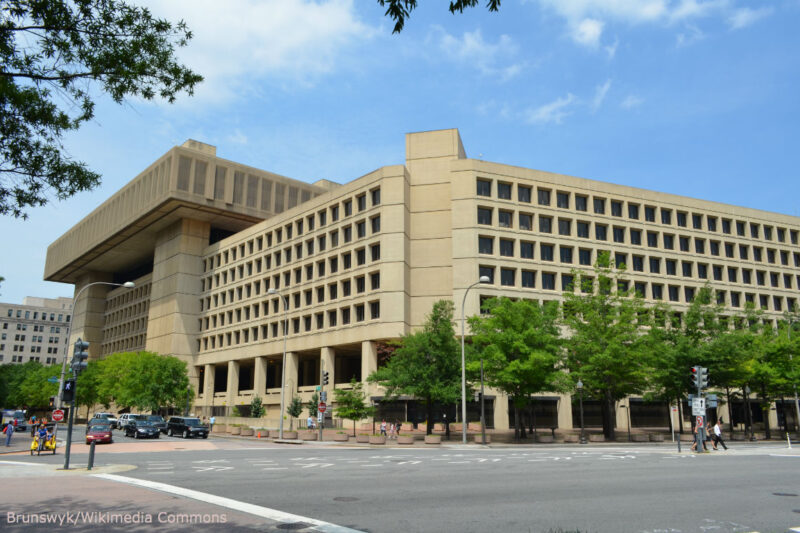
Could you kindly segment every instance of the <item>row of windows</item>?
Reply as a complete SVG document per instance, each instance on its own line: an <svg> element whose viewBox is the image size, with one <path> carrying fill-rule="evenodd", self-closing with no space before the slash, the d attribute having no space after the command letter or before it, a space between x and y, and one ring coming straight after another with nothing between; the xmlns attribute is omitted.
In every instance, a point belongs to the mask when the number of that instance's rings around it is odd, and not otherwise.
<svg viewBox="0 0 800 533"><path fill-rule="evenodd" d="M22 318L27 319L40 320L38 311L23 310L17 309L16 310L9 308L7 311L7 315L10 319L16 316L16 318ZM52 321L64 322L64 314L49 313L49 320ZM48 312L41 312L41 320L48 320ZM66 316L66 322L70 322L72 316L68 314Z"/></svg>
<svg viewBox="0 0 800 533"><path fill-rule="evenodd" d="M108 298L105 302L105 311L107 312L121 307L128 303L143 299L149 296L151 288L151 282L147 282L143 284L137 282L137 286L132 289L127 289L121 292L112 298Z"/></svg>
<svg viewBox="0 0 800 533"><path fill-rule="evenodd" d="M287 301L291 309L295 310L329 301L335 300L340 297L348 297L354 294L364 294L367 290L367 286L369 282L369 290L374 291L380 289L380 272L373 272L366 275L346 279L287 295ZM270 312L276 314L283 312L284 306L281 302L281 298L277 297L269 300L216 314L200 320L200 332L253 319L269 316Z"/></svg>
<svg viewBox="0 0 800 533"><path fill-rule="evenodd" d="M612 216L621 218L626 215L628 219L656 223L657 217L663 225L672 225L673 221L679 227L689 227L690 223L693 229L715 232L720 231L724 234L734 234L743 237L748 235L755 239L771 240L775 239L779 242L786 242L788 234L792 244L798 245L798 231L760 223L729 219L701 213L683 211L675 209L606 198L601 196L590 196L558 190L553 194L553 188L536 186L536 198L538 205L551 207L554 198L556 208L571 209L581 212L588 212L590 204L594 213L598 215L604 215L608 213ZM512 200L514 183L497 180L496 185L496 198L503 200ZM486 197L492 197L493 180L478 177L476 195ZM517 184L517 201L523 203L532 203L533 186Z"/></svg>
<svg viewBox="0 0 800 533"><path fill-rule="evenodd" d="M251 342L265 341L269 338L275 339L283 337L284 333L292 333L296 334L351 324L354 320L357 323L380 318L380 301L374 301L363 304L358 304L290 319L290 331L284 332L284 320L278 321L256 327L246 328L241 330L208 336L198 340L198 350L214 350Z"/></svg>
<svg viewBox="0 0 800 533"><path fill-rule="evenodd" d="M479 276L487 276L493 285L496 280L495 274L499 270L499 286L506 287L537 289L537 276L539 277L538 289L573 293L575 281L573 274L551 272L482 265L479 268ZM634 281L620 281L619 290L624 291L633 290L640 296L659 301L667 299L672 302L691 303L700 287ZM797 303L797 298L772 295L716 290L717 303L730 305L735 308L741 308L746 303L752 303L766 310L781 311L794 308ZM580 288L582 292L588 292L591 285Z"/></svg>
<svg viewBox="0 0 800 533"><path fill-rule="evenodd" d="M102 346L102 354L105 355L122 352L140 350L145 348L146 334L142 334L140 335L132 336L122 339L109 342L104 342Z"/></svg>
<svg viewBox="0 0 800 533"><path fill-rule="evenodd" d="M792 252L752 245L724 242L702 238L664 233L584 221L575 221L564 218L557 218L555 227L553 217L541 215L538 218L538 232L545 234L553 234L555 229L560 236L573 236L573 225L576 237L607 242L611 240L616 243L640 246L645 242L648 247L659 248L719 256L724 252L725 257L746 260L776 264L779 260L782 265L788 266L791 260L796 267L800 267L800 252ZM478 207L478 224L492 225L493 208ZM498 210L499 227L513 228L513 211ZM525 213L519 213L519 229L532 231L534 215ZM594 224L594 232L590 231Z"/></svg>
<svg viewBox="0 0 800 533"><path fill-rule="evenodd" d="M345 218L353 215L354 201L359 213L368 209L367 205L368 197L372 207L380 206L381 198L379 186L369 191L358 194L353 198L349 198L322 209L315 214L311 214L286 224L281 228L268 231L264 236L260 236L250 240L246 243L240 243L227 250L222 251L203 261L203 271L208 272L237 260L237 254L239 259L263 251L265 243L267 248L273 247L273 242L277 245L281 244L285 237L287 241L292 239L294 234L301 236L307 231L314 231L318 224L319 228L327 226L329 217L332 224L340 220L340 212ZM379 218L377 224L379 228ZM356 231L360 231L357 226Z"/></svg>
<svg viewBox="0 0 800 533"><path fill-rule="evenodd" d="M298 261L302 259L305 251L307 257L315 254L315 242L318 254L327 251L329 241L331 249L339 246L339 230L333 230L329 234L317 236L316 240L312 238L303 243L299 243L248 262L215 274L202 279L202 290L205 291L235 282L238 274L239 279L261 273L262 268L266 271L281 267L283 263L290 264L293 259ZM374 235L380 232L380 217L376 216L370 219L371 234ZM358 239L366 238L366 222L356 223L356 234ZM352 227L348 226L342 229L343 240L345 244L352 242ZM342 254L342 262L345 266L352 262L351 252ZM356 250L356 256L364 251ZM330 241L326 240L330 236Z"/></svg>
<svg viewBox="0 0 800 533"><path fill-rule="evenodd" d="M262 291L266 294L270 288L278 289L291 287L292 283L298 284L338 273L340 269L347 270L353 267L354 260L356 268L367 264L367 250L371 262L380 261L380 243L375 243L367 247L336 255L289 270L249 283L244 284L235 288L231 288L201 299L201 311L215 308L260 295ZM202 280L201 289L206 293L209 289L209 284ZM260 272L256 268L256 273Z"/></svg>
<svg viewBox="0 0 800 533"><path fill-rule="evenodd" d="M665 258L615 252L613 256L617 268L623 267L636 272L645 272L645 266L649 267L649 272L654 274L681 275L685 277L694 277L707 280L711 277L716 281L726 280L733 283L756 284L761 286L782 287L787 289L800 288L800 275L749 269L731 266L713 265L705 263ZM559 261L563 264L578 264L588 266L593 265L592 248L577 248L577 255L573 246L539 243L539 260L544 261L555 261L557 249ZM498 238L500 257L517 257L514 252L518 243L519 258L535 260L536 243L527 241L517 241L510 239ZM478 250L480 254L494 255L494 237L479 236Z"/></svg>

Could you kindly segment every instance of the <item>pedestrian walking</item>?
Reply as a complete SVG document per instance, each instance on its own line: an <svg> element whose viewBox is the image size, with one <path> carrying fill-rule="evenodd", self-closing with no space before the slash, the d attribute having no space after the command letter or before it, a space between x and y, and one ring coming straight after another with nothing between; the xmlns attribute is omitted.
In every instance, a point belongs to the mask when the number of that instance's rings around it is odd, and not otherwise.
<svg viewBox="0 0 800 533"><path fill-rule="evenodd" d="M209 420L210 426L210 431L213 432L213 428L215 423L215 417L213 416L211 416Z"/></svg>
<svg viewBox="0 0 800 533"><path fill-rule="evenodd" d="M9 447L11 439L15 430L15 426L10 420L6 425L4 429L5 435L6 433L6 447Z"/></svg>
<svg viewBox="0 0 800 533"><path fill-rule="evenodd" d="M714 450L718 450L718 445L721 444L726 451L727 447L722 437L721 425L723 424L722 418L719 418L713 428L713 435L714 441L713 446Z"/></svg>
<svg viewBox="0 0 800 533"><path fill-rule="evenodd" d="M396 433L395 424L393 423L392 422L389 426L389 439L393 439L396 438Z"/></svg>
<svg viewBox="0 0 800 533"><path fill-rule="evenodd" d="M387 436L387 424L385 420L385 419L381 421L380 428L380 435L385 436Z"/></svg>
<svg viewBox="0 0 800 533"><path fill-rule="evenodd" d="M314 419L310 413L307 419L307 429L313 429L315 428L315 424Z"/></svg>

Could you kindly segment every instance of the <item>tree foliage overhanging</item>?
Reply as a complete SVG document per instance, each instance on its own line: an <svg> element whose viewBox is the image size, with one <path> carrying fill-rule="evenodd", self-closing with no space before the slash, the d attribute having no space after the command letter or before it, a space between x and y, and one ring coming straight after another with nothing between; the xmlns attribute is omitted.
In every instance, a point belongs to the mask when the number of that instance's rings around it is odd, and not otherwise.
<svg viewBox="0 0 800 533"><path fill-rule="evenodd" d="M153 17L148 9L130 5L120 0L0 0L2 15L0 22L0 214L26 218L28 208L44 205L52 198L65 199L79 192L94 189L100 182L100 175L89 169L85 163L73 160L65 151L61 143L65 134L93 118L98 89L119 103L131 98L152 99L158 97L171 103L183 91L191 94L203 77L177 62L175 49L186 46L192 35L183 21L175 23Z"/></svg>
<svg viewBox="0 0 800 533"><path fill-rule="evenodd" d="M411 12L417 7L417 0L378 0L378 4L383 7L387 7L385 15L395 21L395 25L393 29L393 33L400 33L403 29L406 21L410 16ZM449 4L449 11L454 14L461 13L467 8L478 6L479 0L452 0ZM487 0L486 5L487 9L494 12L498 11L502 0Z"/></svg>

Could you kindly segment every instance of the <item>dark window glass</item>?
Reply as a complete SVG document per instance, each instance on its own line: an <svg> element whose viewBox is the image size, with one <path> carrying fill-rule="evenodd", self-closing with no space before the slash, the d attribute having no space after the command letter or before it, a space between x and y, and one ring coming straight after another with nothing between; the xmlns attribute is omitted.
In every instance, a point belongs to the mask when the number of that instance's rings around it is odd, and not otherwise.
<svg viewBox="0 0 800 533"><path fill-rule="evenodd" d="M357 238L362 238L366 236L366 223L363 221L356 223Z"/></svg>
<svg viewBox="0 0 800 533"><path fill-rule="evenodd" d="M684 212L677 212L676 215L676 222L678 226L682 227L686 227L687 225L687 214Z"/></svg>
<svg viewBox="0 0 800 533"><path fill-rule="evenodd" d="M634 271L643 272L644 270L644 258L643 256L633 255L632 258L632 267Z"/></svg>
<svg viewBox="0 0 800 533"><path fill-rule="evenodd" d="M736 224L736 230L738 235L741 236L745 236L745 223L741 221L737 221Z"/></svg>
<svg viewBox="0 0 800 533"><path fill-rule="evenodd" d="M548 206L550 205L550 199L551 191L542 189L537 189L538 201L539 205L543 205Z"/></svg>
<svg viewBox="0 0 800 533"><path fill-rule="evenodd" d="M734 283L738 281L738 269L733 267L728 267L728 279L730 282L734 282Z"/></svg>
<svg viewBox="0 0 800 533"><path fill-rule="evenodd" d="M717 241L710 241L709 244L710 250L710 254L714 256L718 256L720 255L719 248L719 242Z"/></svg>
<svg viewBox="0 0 800 533"><path fill-rule="evenodd" d="M784 251L780 251L781 263L783 265L788 265L788 252Z"/></svg>
<svg viewBox="0 0 800 533"><path fill-rule="evenodd" d="M493 238L489 237L479 237L479 253L484 254L493 254Z"/></svg>
<svg viewBox="0 0 800 533"><path fill-rule="evenodd" d="M380 188L376 188L371 191L371 197L372 205L375 206L379 205L381 200L380 199ZM324 222L323 220L323 224L324 226Z"/></svg>
<svg viewBox="0 0 800 533"><path fill-rule="evenodd" d="M566 274L561 274L562 287L562 291L572 292L574 289L574 279L572 275Z"/></svg>
<svg viewBox="0 0 800 533"><path fill-rule="evenodd" d="M483 266L479 266L479 277L483 277L485 276L489 278L490 282L490 283L494 283L494 267Z"/></svg>
<svg viewBox="0 0 800 533"><path fill-rule="evenodd" d="M371 231L372 233L376 233L380 231L380 216L376 216L372 218L371 219Z"/></svg>
<svg viewBox="0 0 800 533"><path fill-rule="evenodd" d="M366 194L361 194L363 195L359 195L356 199L359 212L365 210L367 206L366 198Z"/></svg>
<svg viewBox="0 0 800 533"><path fill-rule="evenodd" d="M506 286L515 286L515 270L513 269L501 268L501 285Z"/></svg>
<svg viewBox="0 0 800 533"><path fill-rule="evenodd" d="M557 207L562 208L569 209L569 193L563 192L557 192Z"/></svg>
<svg viewBox="0 0 800 533"><path fill-rule="evenodd" d="M696 229L702 229L702 225L703 215L699 214L693 214L692 216L693 228Z"/></svg>
<svg viewBox="0 0 800 533"><path fill-rule="evenodd" d="M792 276L789 274L784 274L783 277L784 287L790 289L792 288Z"/></svg>
<svg viewBox="0 0 800 533"><path fill-rule="evenodd" d="M715 281L722 281L723 275L723 271L722 266L716 265L715 264L712 268L713 273L713 277Z"/></svg>
<svg viewBox="0 0 800 533"><path fill-rule="evenodd" d="M764 226L764 238L767 240L772 240L772 227L770 226Z"/></svg>
<svg viewBox="0 0 800 533"><path fill-rule="evenodd" d="M681 236L679 238L679 245L680 251L685 252L689 252L690 250L690 241L689 237Z"/></svg>
<svg viewBox="0 0 800 533"><path fill-rule="evenodd" d="M562 263L572 264L573 260L573 248L565 246L560 246L560 259Z"/></svg>
<svg viewBox="0 0 800 533"><path fill-rule="evenodd" d="M740 298L740 293L736 292L731 292L731 306L736 308L741 307Z"/></svg>
<svg viewBox="0 0 800 533"><path fill-rule="evenodd" d="M613 200L611 202L611 212L612 216L621 217L622 215L622 211L623 207L622 202Z"/></svg>
<svg viewBox="0 0 800 533"><path fill-rule="evenodd" d="M665 270L667 275L676 275L676 261L671 259L667 259L666 261L665 259Z"/></svg>
<svg viewBox="0 0 800 533"><path fill-rule="evenodd" d="M542 288L546 290L555 290L555 274L551 273L542 273Z"/></svg>
<svg viewBox="0 0 800 533"><path fill-rule="evenodd" d="M603 241L607 240L607 226L605 225L599 224L595 224L595 236L597 240L601 240Z"/></svg>
<svg viewBox="0 0 800 533"><path fill-rule="evenodd" d="M767 309L769 308L768 301L768 296L766 295L759 295L760 308Z"/></svg>
<svg viewBox="0 0 800 533"><path fill-rule="evenodd" d="M671 224L671 215L672 211L668 209L661 208L661 220L662 224L666 224L667 225Z"/></svg>
<svg viewBox="0 0 800 533"><path fill-rule="evenodd" d="M630 236L630 240L632 245L641 245L641 230L635 229L631 229L629 230Z"/></svg>
<svg viewBox="0 0 800 533"><path fill-rule="evenodd" d="M625 228L621 227L614 227L613 230L613 236L614 242L620 243L624 243L625 238Z"/></svg>
<svg viewBox="0 0 800 533"><path fill-rule="evenodd" d="M777 273L771 272L770 275L770 283L772 287L778 287L779 285L779 276Z"/></svg>
<svg viewBox="0 0 800 533"><path fill-rule="evenodd" d="M679 287L670 285L668 288L669 298L670 301L675 301L673 302L679 301Z"/></svg>
<svg viewBox="0 0 800 533"><path fill-rule="evenodd" d="M500 239L499 244L500 256L513 257L514 245L514 240Z"/></svg>
<svg viewBox="0 0 800 533"><path fill-rule="evenodd" d="M582 248L579 251L579 263L582 265L591 265L591 250Z"/></svg>
<svg viewBox="0 0 800 533"><path fill-rule="evenodd" d="M500 227L504 227L508 228L512 227L512 213L507 211L499 211L498 222Z"/></svg>
<svg viewBox="0 0 800 533"><path fill-rule="evenodd" d="M652 284L651 286L652 298L655 300L662 300L663 298L663 285L657 284Z"/></svg>
<svg viewBox="0 0 800 533"><path fill-rule="evenodd" d="M571 235L571 220L567 219L558 219L558 223L559 233L561 235L567 236Z"/></svg>
<svg viewBox="0 0 800 533"><path fill-rule="evenodd" d="M683 261L682 264L682 275L685 277L692 277L692 264L691 262Z"/></svg>
<svg viewBox="0 0 800 533"><path fill-rule="evenodd" d="M623 267L627 267L627 254L621 253L615 253L614 259L615 261L615 265L617 269L622 269Z"/></svg>
<svg viewBox="0 0 800 533"><path fill-rule="evenodd" d="M361 249L356 251L356 261L357 265L361 265L365 264L365 249Z"/></svg>
<svg viewBox="0 0 800 533"><path fill-rule="evenodd" d="M651 247L657 247L658 245L658 234L654 232L648 232L647 234L647 238L648 246Z"/></svg>
<svg viewBox="0 0 800 533"><path fill-rule="evenodd" d="M521 270L521 284L523 288L535 288L535 272L531 271Z"/></svg>
<svg viewBox="0 0 800 533"><path fill-rule="evenodd" d="M583 211L583 212L587 211L587 203L588 199L586 196L576 195L575 198L576 210L579 211Z"/></svg>
<svg viewBox="0 0 800 533"><path fill-rule="evenodd" d="M759 247L753 247L753 250L754 260L759 262L763 261L763 255L762 257L763 252L763 248Z"/></svg>
<svg viewBox="0 0 800 533"><path fill-rule="evenodd" d="M531 203L531 188L523 186L518 186L518 199L520 202Z"/></svg>
<svg viewBox="0 0 800 533"><path fill-rule="evenodd" d="M698 277L701 279L707 279L708 277L707 269L707 265L705 264L698 263L697 267L698 273Z"/></svg>
<svg viewBox="0 0 800 533"><path fill-rule="evenodd" d="M594 212L597 214L605 214L605 199L601 198L594 198L593 200Z"/></svg>
<svg viewBox="0 0 800 533"><path fill-rule="evenodd" d="M674 247L674 236L672 235L665 234L663 235L664 247L665 249L672 250Z"/></svg>
<svg viewBox="0 0 800 533"><path fill-rule="evenodd" d="M522 241L520 243L520 257L526 259L534 259L534 244L530 242Z"/></svg>
<svg viewBox="0 0 800 533"><path fill-rule="evenodd" d="M540 256L541 260L548 261L554 261L554 252L553 245L547 244L540 244Z"/></svg>
<svg viewBox="0 0 800 533"><path fill-rule="evenodd" d="M543 233L552 233L552 218L544 216L539 216L539 231Z"/></svg>
<svg viewBox="0 0 800 533"><path fill-rule="evenodd" d="M799 233L799 232L795 230L791 230L790 233L790 239L792 244L797 245L799 241L800 242L798 237Z"/></svg>
<svg viewBox="0 0 800 533"><path fill-rule="evenodd" d="M708 230L711 231L717 231L717 218L715 217L707 216L707 222Z"/></svg>
<svg viewBox="0 0 800 533"><path fill-rule="evenodd" d="M352 215L352 201L348 200L343 203L344 207L344 216L348 216Z"/></svg>
<svg viewBox="0 0 800 533"><path fill-rule="evenodd" d="M746 284L751 284L752 282L752 270L748 269L743 269L742 272L742 282Z"/></svg>
<svg viewBox="0 0 800 533"><path fill-rule="evenodd" d="M645 220L648 222L655 222L655 207L649 206L645 206Z"/></svg>
<svg viewBox="0 0 800 533"><path fill-rule="evenodd" d="M745 260L748 259L748 247L747 245L743 245L739 244L739 250L740 258Z"/></svg>
<svg viewBox="0 0 800 533"><path fill-rule="evenodd" d="M581 238L589 238L589 223L585 222L580 222L580 220L577 224L577 236Z"/></svg>
<svg viewBox="0 0 800 533"><path fill-rule="evenodd" d="M771 249L767 249L767 259L768 263L774 264L775 262L775 250Z"/></svg>
<svg viewBox="0 0 800 533"><path fill-rule="evenodd" d="M528 214L520 213L519 216L519 228L522 230L532 230L532 215Z"/></svg>
<svg viewBox="0 0 800 533"><path fill-rule="evenodd" d="M780 242L785 242L785 229L783 228L778 228L777 231L777 240Z"/></svg>
<svg viewBox="0 0 800 533"><path fill-rule="evenodd" d="M765 272L761 271L757 271L756 274L756 279L757 285L762 286L766 285L765 284Z"/></svg>
<svg viewBox="0 0 800 533"><path fill-rule="evenodd" d="M688 286L684 288L686 302L692 302L694 298L695 294L695 289L692 287L688 287Z"/></svg>
<svg viewBox="0 0 800 533"><path fill-rule="evenodd" d="M649 267L650 273L660 273L660 259L656 257L650 257L649 260Z"/></svg>
<svg viewBox="0 0 800 533"><path fill-rule="evenodd" d="M512 196L512 188L511 184L505 183L497 183L498 194L498 198L503 199L510 200Z"/></svg>
<svg viewBox="0 0 800 533"><path fill-rule="evenodd" d="M638 220L639 218L639 205L635 204L628 204L628 218Z"/></svg>
<svg viewBox="0 0 800 533"><path fill-rule="evenodd" d="M726 257L731 258L735 257L734 256L734 244L732 243L725 243L725 253Z"/></svg>
<svg viewBox="0 0 800 533"><path fill-rule="evenodd" d="M635 282L634 285L635 296L642 298L646 295L646 283L640 282Z"/></svg>
<svg viewBox="0 0 800 533"><path fill-rule="evenodd" d="M478 224L492 225L492 210L487 208L483 208L479 207L478 210Z"/></svg>

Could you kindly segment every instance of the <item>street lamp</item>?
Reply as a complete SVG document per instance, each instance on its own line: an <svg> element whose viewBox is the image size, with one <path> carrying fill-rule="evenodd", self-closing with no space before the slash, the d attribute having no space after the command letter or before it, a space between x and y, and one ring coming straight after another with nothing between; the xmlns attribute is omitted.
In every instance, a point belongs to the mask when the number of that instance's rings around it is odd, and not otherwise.
<svg viewBox="0 0 800 533"><path fill-rule="evenodd" d="M271 295L278 295L284 300L284 333L283 354L281 390L281 404L279 428L279 437L282 441L284 435L283 430L283 422L285 406L285 394L286 372L286 343L288 332L288 321L287 316L289 303L287 298L279 292L279 289L271 288L266 292Z"/></svg>
<svg viewBox="0 0 800 533"><path fill-rule="evenodd" d="M626 409L627 421L627 425L628 441L632 443L631 436L631 427L630 404L630 397L628 400L628 405L621 404L620 407Z"/></svg>
<svg viewBox="0 0 800 533"><path fill-rule="evenodd" d="M462 310L461 352L461 359L462 381L461 386L462 416L462 443L467 444L467 418L466 395L465 353L465 346L464 342L465 334L465 311L466 297L470 289L475 286L482 283L490 283L491 279L485 275L480 277L478 281L468 286L464 293L462 301Z"/></svg>
<svg viewBox="0 0 800 533"><path fill-rule="evenodd" d="M587 440L585 434L584 418L583 403L583 382L579 379L575 387L579 390L580 422L581 431L580 434L580 444L587 444Z"/></svg>

